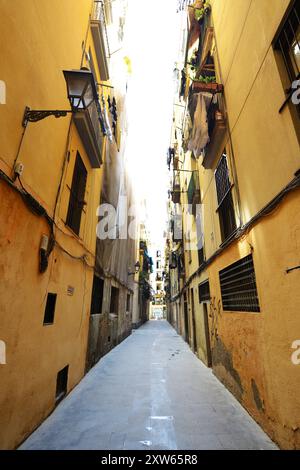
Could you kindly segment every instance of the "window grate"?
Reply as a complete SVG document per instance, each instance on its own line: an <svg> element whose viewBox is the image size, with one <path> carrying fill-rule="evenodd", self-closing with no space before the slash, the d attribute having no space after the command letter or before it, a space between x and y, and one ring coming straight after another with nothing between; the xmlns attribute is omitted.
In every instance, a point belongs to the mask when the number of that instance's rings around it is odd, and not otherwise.
<svg viewBox="0 0 300 470"><path fill-rule="evenodd" d="M223 307L223 311L241 311L258 312L260 311L253 260L252 254L234 263L228 267L222 270L219 274Z"/></svg>
<svg viewBox="0 0 300 470"><path fill-rule="evenodd" d="M208 280L200 284L199 285L198 289L199 299L199 303L210 301L210 289L209 282Z"/></svg>
<svg viewBox="0 0 300 470"><path fill-rule="evenodd" d="M231 189L231 185L230 181L226 154L224 153L219 163L215 173L215 178L216 182L217 192L218 205L221 205L224 199L230 190Z"/></svg>
<svg viewBox="0 0 300 470"><path fill-rule="evenodd" d="M281 52L290 81L292 82L299 77L300 71L300 0L295 0L292 5L286 20L281 28L274 45L275 49Z"/></svg>
<svg viewBox="0 0 300 470"><path fill-rule="evenodd" d="M230 180L226 153L223 153L222 157L219 163L215 172L215 178L217 194L218 205L218 209L222 239L224 241L235 231L236 227L236 223L234 207L232 193L231 191L232 187Z"/></svg>

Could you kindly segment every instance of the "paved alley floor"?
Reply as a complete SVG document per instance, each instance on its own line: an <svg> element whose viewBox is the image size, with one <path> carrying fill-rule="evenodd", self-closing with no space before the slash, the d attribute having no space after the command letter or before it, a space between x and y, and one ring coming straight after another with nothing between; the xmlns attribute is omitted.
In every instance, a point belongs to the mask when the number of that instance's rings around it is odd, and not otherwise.
<svg viewBox="0 0 300 470"><path fill-rule="evenodd" d="M49 449L134 450L147 449L164 450L241 449L277 449L275 445L227 390L190 350L188 346L170 325L164 321L150 321L135 332L121 344L101 360L63 401L54 412L22 445L20 449Z"/></svg>

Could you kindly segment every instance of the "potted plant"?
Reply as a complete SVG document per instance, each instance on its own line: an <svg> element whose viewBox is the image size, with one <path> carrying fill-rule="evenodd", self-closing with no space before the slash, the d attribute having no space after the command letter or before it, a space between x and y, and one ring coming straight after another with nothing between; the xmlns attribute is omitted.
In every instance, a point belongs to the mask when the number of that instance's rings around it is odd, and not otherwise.
<svg viewBox="0 0 300 470"><path fill-rule="evenodd" d="M202 76L202 75L198 78L194 79L192 87L192 91L195 93L204 92L216 93L223 92L223 85L216 82L216 77L214 76Z"/></svg>
<svg viewBox="0 0 300 470"><path fill-rule="evenodd" d="M206 2L202 2L201 1L202 5L199 9L199 2L196 2L195 7L194 6L195 10L194 13L196 21L197 21L201 24L203 22L205 14L206 15L208 15L211 10L211 7L209 1L204 1Z"/></svg>

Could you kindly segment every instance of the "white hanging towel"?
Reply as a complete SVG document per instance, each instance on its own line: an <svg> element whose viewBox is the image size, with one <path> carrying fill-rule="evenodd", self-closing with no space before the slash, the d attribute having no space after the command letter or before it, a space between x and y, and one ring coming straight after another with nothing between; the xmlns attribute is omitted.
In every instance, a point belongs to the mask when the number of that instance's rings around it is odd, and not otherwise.
<svg viewBox="0 0 300 470"><path fill-rule="evenodd" d="M207 117L207 103L209 98L211 101L211 95L207 96L207 94L199 93L197 99L197 103L194 116L194 123L192 132L188 146L189 150L193 151L196 158L200 157L202 151L209 142L208 126Z"/></svg>

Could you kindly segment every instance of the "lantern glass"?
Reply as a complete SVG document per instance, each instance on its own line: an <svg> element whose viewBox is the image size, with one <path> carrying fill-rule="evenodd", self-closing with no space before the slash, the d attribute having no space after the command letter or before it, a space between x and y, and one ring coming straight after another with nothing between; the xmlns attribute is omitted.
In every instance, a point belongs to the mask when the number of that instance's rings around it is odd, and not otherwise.
<svg viewBox="0 0 300 470"><path fill-rule="evenodd" d="M71 106L73 110L83 110L87 108L93 101L97 99L97 92L95 83L93 75L90 71L86 70L74 70L70 71L64 71L64 74L67 86L68 93L68 97L70 101Z"/></svg>

